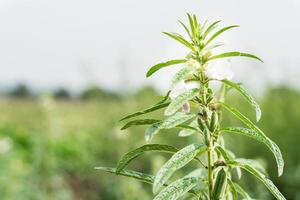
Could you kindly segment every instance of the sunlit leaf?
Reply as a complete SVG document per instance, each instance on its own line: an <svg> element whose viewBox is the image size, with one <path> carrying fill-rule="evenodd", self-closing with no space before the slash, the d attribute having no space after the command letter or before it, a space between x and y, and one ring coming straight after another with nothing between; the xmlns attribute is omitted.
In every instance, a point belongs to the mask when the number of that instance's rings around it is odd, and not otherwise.
<svg viewBox="0 0 300 200"><path fill-rule="evenodd" d="M242 121L242 122L256 133L255 135L259 134L261 136L254 136L254 133L252 132L247 132L247 130L243 129L232 129L231 133L232 132L234 131L236 133L243 134L266 143L273 153L275 157L278 169L278 175L281 176L283 172L284 164L284 160L283 160L281 152L278 146L266 136L264 132L260 129L246 117L244 115L234 108L224 103L219 102L223 107L234 115ZM264 138L264 140L261 139Z"/></svg>
<svg viewBox="0 0 300 200"><path fill-rule="evenodd" d="M196 115L192 113L187 113L179 112L163 120L153 124L147 129L145 133L145 137L146 141L150 141L153 137L156 134L162 129L170 129L175 127L187 121L192 119L192 118L196 117Z"/></svg>
<svg viewBox="0 0 300 200"><path fill-rule="evenodd" d="M159 122L161 120L151 119L136 119L138 120L134 120L127 123L120 129L123 130L124 130L132 126L148 125L151 124Z"/></svg>
<svg viewBox="0 0 300 200"><path fill-rule="evenodd" d="M236 51L232 52L228 52L213 56L208 59L208 60L212 60L224 58L233 57L246 57L258 60L262 62L263 62L262 59L261 59L258 57L254 55L247 53L239 52Z"/></svg>
<svg viewBox="0 0 300 200"><path fill-rule="evenodd" d="M268 179L265 175L253 167L248 164L249 163L244 163L240 161L233 161L226 164L233 166L238 166L247 171L259 179L269 190L274 196L278 200L286 200L286 199L277 188L273 183L272 181Z"/></svg>
<svg viewBox="0 0 300 200"><path fill-rule="evenodd" d="M165 62L157 64L151 67L146 74L146 77L149 77L156 72L162 68L169 67L167 66L175 65L187 62L187 60L185 59L181 59L177 60L172 60Z"/></svg>
<svg viewBox="0 0 300 200"><path fill-rule="evenodd" d="M209 38L205 44L205 47L207 45L212 41L218 36L224 32L230 29L235 28L240 26L234 25L232 26L225 27L221 29L214 34Z"/></svg>
<svg viewBox="0 0 300 200"><path fill-rule="evenodd" d="M161 152L174 153L178 151L178 149L174 147L169 145L153 144L147 144L125 154L122 158L118 163L116 172L117 174L121 172L131 161L137 157L145 152Z"/></svg>
<svg viewBox="0 0 300 200"><path fill-rule="evenodd" d="M120 120L121 121L135 117L149 113L166 107L171 103L169 102L166 103L158 104L146 109L142 111L137 112L129 115L125 117Z"/></svg>
<svg viewBox="0 0 300 200"><path fill-rule="evenodd" d="M195 50L194 46L180 35L176 33L172 33L164 32L163 33L168 36L182 44L187 47L193 51L195 51Z"/></svg>
<svg viewBox="0 0 300 200"><path fill-rule="evenodd" d="M192 99L199 94L199 89L195 88L194 88L178 96L173 100L172 100L170 104L166 109L164 114L168 116L171 115L178 111L186 102Z"/></svg>
<svg viewBox="0 0 300 200"><path fill-rule="evenodd" d="M224 169L222 167L221 171L220 169L217 175L216 174L216 179L214 185L213 191L212 194L212 198L213 200L217 200L221 199L222 195L224 191L224 189L226 185L226 173Z"/></svg>
<svg viewBox="0 0 300 200"><path fill-rule="evenodd" d="M260 107L256 101L254 99L243 87L238 84L232 82L228 80L222 80L223 84L224 82L225 84L230 86L238 91L247 101L255 110L256 112L256 121L259 121L261 117L261 111Z"/></svg>
<svg viewBox="0 0 300 200"><path fill-rule="evenodd" d="M192 144L188 146L175 153L161 168L158 172L155 178L153 186L153 192L156 194L166 182L173 174L173 173L187 164L196 156L201 153L203 153L206 149L207 148L203 145L197 144Z"/></svg>

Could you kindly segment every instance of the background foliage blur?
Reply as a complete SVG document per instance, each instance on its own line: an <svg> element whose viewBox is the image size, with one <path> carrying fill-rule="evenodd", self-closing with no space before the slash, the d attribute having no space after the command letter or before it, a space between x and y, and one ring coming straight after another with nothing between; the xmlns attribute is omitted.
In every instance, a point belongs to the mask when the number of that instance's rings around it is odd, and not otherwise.
<svg viewBox="0 0 300 200"><path fill-rule="evenodd" d="M53 199L66 200L70 199L107 200L123 199L127 200L144 199L151 199L151 192L149 186L130 179L119 177L94 170L95 166L114 166L124 153L145 143L144 138L144 127L131 128L125 131L120 131L121 124L117 121L124 115L149 106L153 104L153 99L158 100L160 95L152 87L146 87L126 95L104 90L95 86L88 88L80 94L73 96L65 89L61 88L54 91L52 97L48 94L37 95L22 83L0 98L0 192L2 200L18 200ZM299 155L300 127L300 91L282 86L269 89L259 100L262 106L263 116L259 125L281 148L286 164L285 172L281 178L276 178L276 166L272 155L264 146L250 139L234 135L227 135L228 141L228 148L236 152L238 156L257 159L267 167L270 176L289 200L300 200L300 159ZM131 164L130 168L153 174L170 155L160 154L147 154L147 156L142 156ZM265 187L244 172L241 181L245 188L248 188L256 199L272 199ZM186 138L178 138L174 129L159 135L154 139L154 143L171 144L182 148L189 141L196 140L194 136ZM237 94L232 96L228 103L239 107L246 114L255 119L252 111ZM225 124L240 123L225 112L224 120ZM158 111L152 117L161 117Z"/></svg>

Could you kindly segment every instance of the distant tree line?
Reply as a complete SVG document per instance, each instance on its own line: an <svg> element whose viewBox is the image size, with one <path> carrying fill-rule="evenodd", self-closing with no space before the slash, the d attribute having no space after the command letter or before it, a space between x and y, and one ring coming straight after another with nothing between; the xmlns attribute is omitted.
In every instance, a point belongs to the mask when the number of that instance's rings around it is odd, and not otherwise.
<svg viewBox="0 0 300 200"><path fill-rule="evenodd" d="M79 94L73 94L67 89L62 87L54 89L50 92L55 99L62 100L118 100L122 99L123 95L119 92L117 90L117 92L102 88L98 86L90 86L79 92ZM25 84L24 83L20 83L15 86L4 93L2 94L5 96L18 99L33 99L39 96L41 92L35 92L29 87ZM144 86L134 93L133 96L137 97L142 97L146 95L158 95L158 92L153 88L148 86Z"/></svg>

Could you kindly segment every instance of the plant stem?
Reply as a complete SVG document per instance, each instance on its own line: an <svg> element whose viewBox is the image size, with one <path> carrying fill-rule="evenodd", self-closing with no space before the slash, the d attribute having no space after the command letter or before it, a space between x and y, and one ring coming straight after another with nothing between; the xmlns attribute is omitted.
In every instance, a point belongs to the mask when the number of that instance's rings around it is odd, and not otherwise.
<svg viewBox="0 0 300 200"><path fill-rule="evenodd" d="M210 144L208 148L207 154L208 158L208 183L209 195L209 199L212 200L212 196L213 184L213 165L212 150L212 144L210 141Z"/></svg>

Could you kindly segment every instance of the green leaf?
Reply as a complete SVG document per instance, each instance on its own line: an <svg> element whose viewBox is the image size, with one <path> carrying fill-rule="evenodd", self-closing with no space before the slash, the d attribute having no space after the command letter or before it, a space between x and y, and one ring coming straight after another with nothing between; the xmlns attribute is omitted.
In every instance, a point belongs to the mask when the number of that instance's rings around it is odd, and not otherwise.
<svg viewBox="0 0 300 200"><path fill-rule="evenodd" d="M260 136L253 136L255 135L251 132L248 132L247 134L247 130L239 129L241 130L235 129L231 129L233 130L229 132L235 131L235 133L238 133L246 135L253 138L255 137L256 139L266 143L273 153L275 157L278 169L278 175L281 176L283 172L284 164L284 160L283 160L281 152L278 146L266 136L264 132L260 129L246 117L244 115L234 108L224 103L219 102L223 107L234 115L238 118L247 126ZM262 140L263 137L266 140Z"/></svg>
<svg viewBox="0 0 300 200"><path fill-rule="evenodd" d="M118 175L120 175L136 179L149 184L152 184L154 180L154 176L138 172L131 170L123 170L119 172ZM108 172L111 173L116 174L116 168L104 167L96 167L95 169Z"/></svg>
<svg viewBox="0 0 300 200"><path fill-rule="evenodd" d="M226 150L222 147L219 145L218 144L215 148L218 153L226 160L224 161L230 161L234 159L227 151L228 150Z"/></svg>
<svg viewBox="0 0 300 200"><path fill-rule="evenodd" d="M157 105L162 104L166 102L169 98L169 96L171 92L171 90L169 90L165 96L158 102L154 105Z"/></svg>
<svg viewBox="0 0 300 200"><path fill-rule="evenodd" d="M173 173L187 164L192 160L199 154L204 152L207 148L203 145L197 144L192 144L188 146L175 153L161 168L158 172L155 178L153 186L153 191L155 195L168 180L173 174Z"/></svg>
<svg viewBox="0 0 300 200"><path fill-rule="evenodd" d="M174 147L169 145L153 144L147 144L125 154L122 158L118 163L116 171L117 174L121 172L129 163L137 157L145 152L150 152L148 151L155 152L161 152L174 153L178 151L178 149Z"/></svg>
<svg viewBox="0 0 300 200"><path fill-rule="evenodd" d="M229 179L227 179L227 181L230 187L234 192L234 193L238 193L239 194L245 199L243 200L255 200L253 199L252 199L246 191L244 191L244 190L241 186L236 183L235 183ZM236 198L238 197L234 198L232 199L238 199Z"/></svg>
<svg viewBox="0 0 300 200"><path fill-rule="evenodd" d="M154 178L156 178L152 175L147 174L139 172L138 172L131 170L123 170L117 174L116 173L116 168L106 167L95 167L96 170L99 170L114 174L123 176L128 177L135 179L136 179L145 183L152 184L153 184ZM196 192L192 190L191 190L187 192L196 195ZM166 184L164 184L164 186L169 186Z"/></svg>
<svg viewBox="0 0 300 200"><path fill-rule="evenodd" d="M247 57L255 59L261 61L259 62L263 62L262 59L261 59L258 57L254 55L247 53L239 52L235 51L233 52L228 52L213 56L208 59L208 60L212 60L217 59L231 57Z"/></svg>
<svg viewBox="0 0 300 200"><path fill-rule="evenodd" d="M162 68L169 67L167 66L175 65L187 62L187 60L185 59L181 59L177 60L172 60L165 62L157 64L151 67L146 74L146 77L149 77L156 72Z"/></svg>
<svg viewBox="0 0 300 200"><path fill-rule="evenodd" d="M175 127L187 121L192 119L192 118L196 117L196 115L192 113L185 113L179 112L163 120L153 124L147 129L145 133L145 138L147 142L151 141L151 140L155 134L156 134L162 129L170 129Z"/></svg>
<svg viewBox="0 0 300 200"><path fill-rule="evenodd" d="M199 94L199 89L195 88L194 88L178 96L173 100L172 101L168 107L167 107L164 114L168 116L173 114L179 110L184 104L185 103L190 100L194 98L195 96Z"/></svg>
<svg viewBox="0 0 300 200"><path fill-rule="evenodd" d="M250 197L248 193L239 185L237 183L233 183L234 186L237 192L241 195L247 200L254 200L254 199Z"/></svg>
<svg viewBox="0 0 300 200"><path fill-rule="evenodd" d="M224 169L222 168L223 169L219 170L218 174L217 174L213 190L212 194L212 198L213 200L217 200L221 199L223 193L226 185L226 173Z"/></svg>
<svg viewBox="0 0 300 200"><path fill-rule="evenodd" d="M227 178L227 182L229 187L228 188L230 192L231 190L232 198L231 199L233 200L238 199L238 193L235 187L234 186L234 185L231 179L229 178Z"/></svg>
<svg viewBox="0 0 300 200"><path fill-rule="evenodd" d="M239 27L238 25L235 25L231 26L225 27L221 29L214 34L209 38L205 44L206 47L207 45L208 44L212 41L218 36L224 32L230 29L234 28Z"/></svg>
<svg viewBox="0 0 300 200"><path fill-rule="evenodd" d="M166 107L171 103L169 102L166 103L158 104L146 109L142 111L137 112L129 115L121 119L120 121L126 120L131 118L146 114Z"/></svg>
<svg viewBox="0 0 300 200"><path fill-rule="evenodd" d="M191 15L189 14L187 14L188 16L190 27L192 34L193 38L195 38L196 34L195 25L194 21Z"/></svg>
<svg viewBox="0 0 300 200"><path fill-rule="evenodd" d="M226 132L238 134L246 136L256 140L266 145L274 155L276 159L277 158L281 159L282 156L278 147L274 142L267 137L260 134L253 130L241 127L225 127L227 128L223 128L219 131L224 132ZM280 162L279 160L278 162Z"/></svg>
<svg viewBox="0 0 300 200"><path fill-rule="evenodd" d="M127 123L120 129L123 130L124 130L132 126L148 125L151 124L159 122L161 120L151 119L136 119L138 120L134 120Z"/></svg>
<svg viewBox="0 0 300 200"><path fill-rule="evenodd" d="M185 177L174 182L167 187L162 190L154 199L155 200L176 200L184 195L198 184L199 180L198 178L190 177Z"/></svg>
<svg viewBox="0 0 300 200"><path fill-rule="evenodd" d="M259 121L261 117L261 111L260 107L256 101L254 99L243 87L238 84L232 82L228 80L222 80L222 82L229 86L230 86L238 91L246 100L255 110L256 112L256 121Z"/></svg>
<svg viewBox="0 0 300 200"><path fill-rule="evenodd" d="M266 176L256 169L248 164L246 161L246 163L239 161L233 161L226 164L233 166L238 166L247 171L259 179L269 190L274 196L278 200L286 200L286 199L277 188L273 183L273 182L266 177Z"/></svg>
<svg viewBox="0 0 300 200"><path fill-rule="evenodd" d="M203 37L206 38L207 35L213 30L214 30L221 21L219 21L221 20L217 21L213 23L208 27L204 33Z"/></svg>
<svg viewBox="0 0 300 200"><path fill-rule="evenodd" d="M197 120L192 121L189 125L189 127L191 127L194 129L184 129L179 132L178 136L182 137L186 137L196 133L201 131L197 129L198 124Z"/></svg>
<svg viewBox="0 0 300 200"><path fill-rule="evenodd" d="M176 33L172 33L164 32L163 33L168 36L182 44L187 47L193 51L195 51L195 49L193 45L185 39L184 38L184 37Z"/></svg>
<svg viewBox="0 0 300 200"><path fill-rule="evenodd" d="M183 22L179 21L179 22L185 30L189 36L192 41L193 38L189 30L185 24Z"/></svg>
<svg viewBox="0 0 300 200"><path fill-rule="evenodd" d="M223 43L215 43L211 45L205 47L205 51L208 52L216 48L220 47L224 45Z"/></svg>
<svg viewBox="0 0 300 200"><path fill-rule="evenodd" d="M171 87L173 87L178 83L186 78L186 77L194 72L195 72L195 68L191 67L185 67L183 68L177 72L171 80Z"/></svg>

